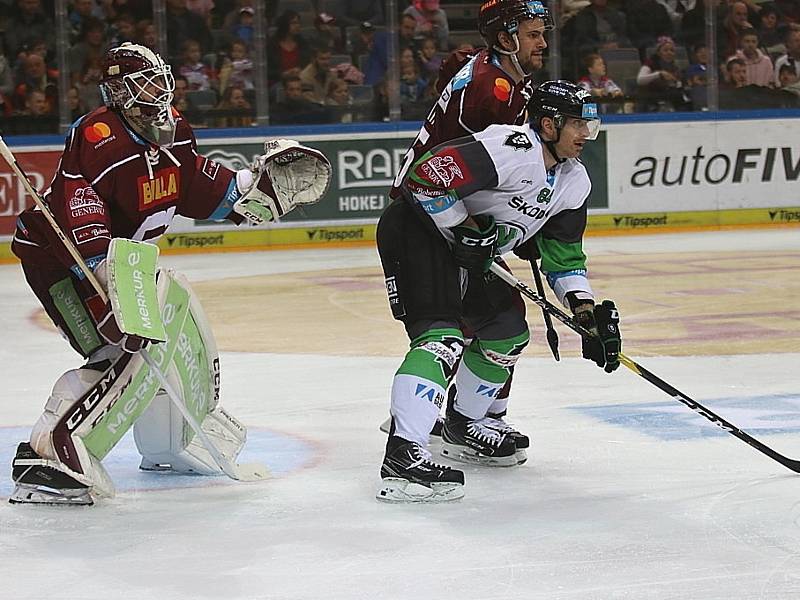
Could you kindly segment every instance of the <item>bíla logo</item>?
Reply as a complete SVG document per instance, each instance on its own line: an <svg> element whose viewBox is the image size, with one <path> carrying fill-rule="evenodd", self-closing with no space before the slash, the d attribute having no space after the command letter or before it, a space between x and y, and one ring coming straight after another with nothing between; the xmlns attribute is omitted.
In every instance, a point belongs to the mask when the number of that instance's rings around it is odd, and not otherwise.
<svg viewBox="0 0 800 600"><path fill-rule="evenodd" d="M137 179L137 184L139 195L139 209L143 210L178 198L180 186L180 173L177 167L174 166L156 171L153 175L153 179L144 176Z"/></svg>
<svg viewBox="0 0 800 600"><path fill-rule="evenodd" d="M520 132L516 132L509 135L505 140L504 145L511 147L515 150L529 151L533 148L533 144L528 136L524 133Z"/></svg>

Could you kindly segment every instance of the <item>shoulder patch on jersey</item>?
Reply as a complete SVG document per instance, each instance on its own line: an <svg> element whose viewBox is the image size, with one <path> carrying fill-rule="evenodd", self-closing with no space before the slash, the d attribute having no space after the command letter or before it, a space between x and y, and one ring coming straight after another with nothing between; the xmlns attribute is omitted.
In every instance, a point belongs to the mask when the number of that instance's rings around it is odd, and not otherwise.
<svg viewBox="0 0 800 600"><path fill-rule="evenodd" d="M509 100L512 87L510 82L505 78L497 77L494 82L493 94L499 101L506 102Z"/></svg>
<svg viewBox="0 0 800 600"><path fill-rule="evenodd" d="M468 173L462 164L461 156L457 151L453 151L453 155L433 156L421 165L421 171L425 179L443 188L448 188L457 180L466 180L465 172Z"/></svg>
<svg viewBox="0 0 800 600"><path fill-rule="evenodd" d="M107 123L100 121L88 126L84 130L84 136L88 142L95 144L111 136L111 129Z"/></svg>
<svg viewBox="0 0 800 600"><path fill-rule="evenodd" d="M516 151L517 150L529 151L533 148L533 144L529 137L524 132L516 132L509 135L505 140L504 145L511 147Z"/></svg>

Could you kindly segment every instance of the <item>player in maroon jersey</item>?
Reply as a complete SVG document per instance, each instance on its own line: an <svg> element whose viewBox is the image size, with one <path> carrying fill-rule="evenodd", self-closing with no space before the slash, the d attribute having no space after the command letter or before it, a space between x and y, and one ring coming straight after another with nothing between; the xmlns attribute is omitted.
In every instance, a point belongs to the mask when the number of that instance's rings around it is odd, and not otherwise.
<svg viewBox="0 0 800 600"><path fill-rule="evenodd" d="M400 199L400 186L410 166L416 163L422 155L442 143L481 131L492 124L524 124L527 118L526 108L535 87L531 75L543 67L543 52L547 47L545 32L554 28L549 11L539 0L487 0L481 4L478 17L478 28L488 47L474 53L457 51L442 65L438 85L442 92L404 158L400 170L394 181L390 197ZM511 378L489 410L488 416L493 417L504 433L515 439L519 449L520 461L524 460L524 449L529 446L529 439L504 422ZM450 387L448 405L452 405L456 391L455 385ZM524 301L516 295L515 300L521 311L525 311ZM433 434L439 436L442 424L441 420L436 423ZM388 422L381 427L387 431Z"/></svg>
<svg viewBox="0 0 800 600"><path fill-rule="evenodd" d="M540 1L512 0L487 0L479 9L478 28L488 46L471 56L459 51L443 64L438 85L443 88L439 97L406 155L391 192L393 198L399 197L399 186L409 168L422 154L441 143L480 131L493 124L523 124L526 118L525 110L533 88L530 75L543 67L543 53L546 48L545 32L554 28L548 9Z"/></svg>
<svg viewBox="0 0 800 600"><path fill-rule="evenodd" d="M259 223L274 220L298 204L315 202L326 192L331 172L329 161L317 151L286 139L265 142L265 154L256 158L252 167L234 171L198 154L192 127L171 106L175 84L170 67L154 52L143 46L125 43L108 51L102 63L101 92L105 105L76 120L68 132L65 148L52 183L43 196L61 230L102 282L106 255L113 237L153 242L168 229L176 214L191 218ZM59 379L28 443L20 444L13 474L17 489L11 501L50 503L91 503L91 491L104 476L87 463L82 474L66 468L50 443L53 429L101 374L132 358L149 340L121 332L111 302L102 301L38 207L20 213L11 248L21 261L26 279L48 314L76 351L89 360L81 369L71 370ZM198 472L198 462L178 448L169 461L174 469Z"/></svg>

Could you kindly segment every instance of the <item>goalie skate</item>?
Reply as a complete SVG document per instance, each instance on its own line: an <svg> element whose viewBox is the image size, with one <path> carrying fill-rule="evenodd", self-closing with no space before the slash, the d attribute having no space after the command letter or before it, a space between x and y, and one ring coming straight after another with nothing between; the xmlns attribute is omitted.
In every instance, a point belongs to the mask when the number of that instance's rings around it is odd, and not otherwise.
<svg viewBox="0 0 800 600"><path fill-rule="evenodd" d="M454 411L446 417L443 430L441 455L459 462L495 467L510 467L520 464L516 456L517 450L515 442L510 436L491 427L487 424L486 419L472 420Z"/></svg>
<svg viewBox="0 0 800 600"><path fill-rule="evenodd" d="M12 478L16 486L8 501L13 504L74 505L90 506L94 504L93 500L86 485L82 484L63 471L55 467L56 462L40 458L26 441L19 445L16 456L13 462Z"/></svg>
<svg viewBox="0 0 800 600"><path fill-rule="evenodd" d="M392 450L388 448L381 470L382 484L375 497L380 501L391 503L438 503L454 501L464 497L464 476L462 472L434 462L430 453L413 441L397 444Z"/></svg>

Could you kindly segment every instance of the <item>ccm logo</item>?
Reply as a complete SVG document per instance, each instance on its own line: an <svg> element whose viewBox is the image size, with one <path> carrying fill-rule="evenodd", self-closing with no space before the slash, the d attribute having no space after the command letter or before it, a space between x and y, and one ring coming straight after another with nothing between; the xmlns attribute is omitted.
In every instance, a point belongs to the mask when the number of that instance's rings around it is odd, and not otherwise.
<svg viewBox="0 0 800 600"><path fill-rule="evenodd" d="M489 238L473 238L464 236L459 240L462 245L473 247L490 247L494 245L496 241L496 235Z"/></svg>

